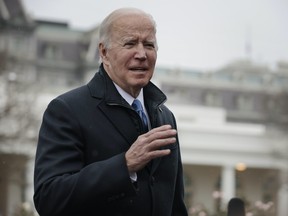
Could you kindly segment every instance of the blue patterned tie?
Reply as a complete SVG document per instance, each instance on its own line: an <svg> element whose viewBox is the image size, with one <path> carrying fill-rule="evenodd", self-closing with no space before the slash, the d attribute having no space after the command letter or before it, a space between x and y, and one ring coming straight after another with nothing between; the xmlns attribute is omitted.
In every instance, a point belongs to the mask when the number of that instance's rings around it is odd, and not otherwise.
<svg viewBox="0 0 288 216"><path fill-rule="evenodd" d="M137 99L135 99L132 104L133 109L137 112L142 120L145 130L148 131L148 122L147 117L144 112L141 102Z"/></svg>

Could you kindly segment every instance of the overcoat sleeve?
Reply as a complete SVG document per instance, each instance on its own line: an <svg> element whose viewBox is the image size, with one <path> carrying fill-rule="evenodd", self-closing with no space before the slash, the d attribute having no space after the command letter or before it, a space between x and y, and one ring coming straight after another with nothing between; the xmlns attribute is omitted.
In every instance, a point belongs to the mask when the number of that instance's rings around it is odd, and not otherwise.
<svg viewBox="0 0 288 216"><path fill-rule="evenodd" d="M42 124L40 130L35 165L34 182L35 188L34 201L36 209L41 216L51 216L76 215L83 215L87 209L92 208L96 211L111 201L126 196L131 196L135 195L136 191L130 180L124 153L117 154L105 160L94 162L89 165L85 164L84 147L85 140L78 122L68 104L60 98L55 98L48 106L43 116Z"/></svg>

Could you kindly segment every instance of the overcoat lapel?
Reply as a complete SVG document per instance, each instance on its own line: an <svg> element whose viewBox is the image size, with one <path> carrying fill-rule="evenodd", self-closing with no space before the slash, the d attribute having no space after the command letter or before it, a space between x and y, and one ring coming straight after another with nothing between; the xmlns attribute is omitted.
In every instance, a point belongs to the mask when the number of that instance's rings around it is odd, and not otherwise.
<svg viewBox="0 0 288 216"><path fill-rule="evenodd" d="M127 142L127 146L130 146L136 139L138 134L136 125L138 125L133 122L133 118L126 118L129 117L130 105L121 97L113 83L106 73L102 65L100 67L99 73L96 73L94 77L88 84L90 91L91 96L99 99L102 101L98 105L98 107L115 128L124 138ZM130 113L133 114L133 112Z"/></svg>
<svg viewBox="0 0 288 216"><path fill-rule="evenodd" d="M137 138L137 128L135 127L136 123L133 122L133 118L127 118L128 114L124 114L123 116L123 110L124 108L118 106L120 105L107 105L103 102L98 105L99 108L103 113L106 117L116 129L124 138L127 142L127 146L130 147L130 146ZM126 108L128 113L128 108Z"/></svg>

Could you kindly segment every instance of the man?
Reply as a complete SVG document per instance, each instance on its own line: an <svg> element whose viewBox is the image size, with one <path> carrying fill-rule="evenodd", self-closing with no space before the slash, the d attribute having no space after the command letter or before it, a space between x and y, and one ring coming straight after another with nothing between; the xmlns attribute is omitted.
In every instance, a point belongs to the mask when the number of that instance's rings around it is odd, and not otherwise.
<svg viewBox="0 0 288 216"><path fill-rule="evenodd" d="M64 94L51 101L44 114L39 136L35 166L35 188L34 201L37 210L41 216L148 216L188 216L183 200L183 188L182 167L175 120L173 114L163 105L167 97L155 86L150 81L153 74L157 56L156 28L153 18L141 10L129 8L123 8L115 11L105 18L100 27L99 34L99 52L102 62L98 72L88 84ZM138 99L144 108L140 116L132 107L134 99Z"/></svg>

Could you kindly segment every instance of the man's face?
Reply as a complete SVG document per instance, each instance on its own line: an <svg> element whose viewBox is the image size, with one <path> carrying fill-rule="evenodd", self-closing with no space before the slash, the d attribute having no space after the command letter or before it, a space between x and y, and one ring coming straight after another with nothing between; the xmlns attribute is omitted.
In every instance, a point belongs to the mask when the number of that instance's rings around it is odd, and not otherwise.
<svg viewBox="0 0 288 216"><path fill-rule="evenodd" d="M110 41L107 49L100 46L100 51L105 69L112 80L128 93L136 98L141 88L145 86L149 81L153 74L157 57L157 46L155 33L153 24L149 18L144 15L137 15L133 14L120 17L113 25Z"/></svg>

